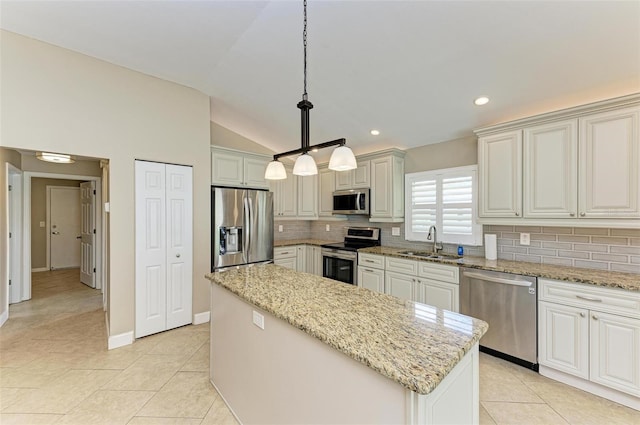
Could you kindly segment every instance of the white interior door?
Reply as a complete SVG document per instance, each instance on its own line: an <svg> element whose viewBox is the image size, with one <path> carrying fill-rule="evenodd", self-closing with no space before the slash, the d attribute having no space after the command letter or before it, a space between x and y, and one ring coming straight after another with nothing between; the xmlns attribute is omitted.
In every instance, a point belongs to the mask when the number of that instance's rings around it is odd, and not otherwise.
<svg viewBox="0 0 640 425"><path fill-rule="evenodd" d="M22 277L22 245L22 211L21 188L21 172L8 164L7 170L7 174L9 185L7 209L8 207L9 231L8 267L9 277L9 303L16 303L22 301Z"/></svg>
<svg viewBox="0 0 640 425"><path fill-rule="evenodd" d="M50 193L49 201L50 219L50 270L66 268L80 267L80 239L81 223L80 192L78 187L49 187Z"/></svg>
<svg viewBox="0 0 640 425"><path fill-rule="evenodd" d="M93 288L96 288L95 267L95 240L96 234L95 211L96 196L95 195L95 181L88 181L80 184L81 220L81 255L80 278L81 282Z"/></svg>
<svg viewBox="0 0 640 425"><path fill-rule="evenodd" d="M137 338L166 330L166 216L165 165L151 162L135 161L135 301L136 313L135 334Z"/></svg>
<svg viewBox="0 0 640 425"><path fill-rule="evenodd" d="M192 196L192 167L166 165L166 175L167 261L167 330L188 324L192 322L192 265L193 260L192 249Z"/></svg>

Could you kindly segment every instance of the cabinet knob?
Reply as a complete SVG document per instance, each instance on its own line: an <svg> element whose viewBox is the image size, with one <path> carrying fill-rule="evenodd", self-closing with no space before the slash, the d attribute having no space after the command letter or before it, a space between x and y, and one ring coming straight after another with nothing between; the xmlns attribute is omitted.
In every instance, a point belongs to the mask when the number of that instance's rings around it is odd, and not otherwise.
<svg viewBox="0 0 640 425"><path fill-rule="evenodd" d="M599 319L597 315L592 315L592 319L594 320L598 320Z"/></svg>
<svg viewBox="0 0 640 425"><path fill-rule="evenodd" d="M176 253L176 258L180 258L181 255L178 253L177 255Z"/></svg>
<svg viewBox="0 0 640 425"><path fill-rule="evenodd" d="M584 217L586 214L583 212L581 212L580 215L582 217Z"/></svg>
<svg viewBox="0 0 640 425"><path fill-rule="evenodd" d="M575 215L575 213L572 212L568 214L571 216L572 217L576 216Z"/></svg>
<svg viewBox="0 0 640 425"><path fill-rule="evenodd" d="M519 213L517 212L515 212L515 216L519 216Z"/></svg>
<svg viewBox="0 0 640 425"><path fill-rule="evenodd" d="M585 317L585 313L581 312L580 315L581 317Z"/></svg>

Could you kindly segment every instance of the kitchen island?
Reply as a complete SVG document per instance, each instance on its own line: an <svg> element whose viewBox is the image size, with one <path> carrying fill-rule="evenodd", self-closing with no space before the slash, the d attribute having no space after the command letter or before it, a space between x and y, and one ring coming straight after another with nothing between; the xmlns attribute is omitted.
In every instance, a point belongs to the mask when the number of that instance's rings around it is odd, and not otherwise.
<svg viewBox="0 0 640 425"><path fill-rule="evenodd" d="M488 327L485 322L423 304L407 301L306 273L301 273L273 265L261 265L206 275L213 283L211 293L211 332L210 375L212 382L241 423L479 423L478 342Z"/></svg>

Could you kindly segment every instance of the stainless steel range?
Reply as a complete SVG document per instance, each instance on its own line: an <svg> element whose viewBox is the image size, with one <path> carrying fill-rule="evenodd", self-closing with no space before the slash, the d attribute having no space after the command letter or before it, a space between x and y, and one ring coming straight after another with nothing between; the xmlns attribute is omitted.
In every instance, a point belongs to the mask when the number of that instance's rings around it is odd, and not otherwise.
<svg viewBox="0 0 640 425"><path fill-rule="evenodd" d="M361 248L376 246L380 245L380 228L366 227L348 227L344 242L322 245L323 271L323 277L325 277L355 285L357 284L357 250Z"/></svg>

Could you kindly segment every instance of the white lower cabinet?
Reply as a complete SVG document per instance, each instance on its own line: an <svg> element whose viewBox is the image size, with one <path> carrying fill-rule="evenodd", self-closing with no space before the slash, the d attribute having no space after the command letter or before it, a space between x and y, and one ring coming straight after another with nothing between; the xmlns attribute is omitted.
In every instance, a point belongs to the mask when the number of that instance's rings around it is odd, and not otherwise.
<svg viewBox="0 0 640 425"><path fill-rule="evenodd" d="M276 247L274 250L274 264L288 268L298 271L297 250L297 246L288 246L284 247Z"/></svg>
<svg viewBox="0 0 640 425"><path fill-rule="evenodd" d="M640 293L635 292L539 279L539 353L540 373L636 409L640 409L640 332ZM576 380L554 371L578 377L585 381Z"/></svg>
<svg viewBox="0 0 640 425"><path fill-rule="evenodd" d="M322 265L322 260L321 247L308 245L306 247L306 265L305 269L307 273L310 273L315 275L322 276L323 272Z"/></svg>
<svg viewBox="0 0 640 425"><path fill-rule="evenodd" d="M459 287L458 285L425 278L418 278L418 301L441 309L458 312L459 308Z"/></svg>
<svg viewBox="0 0 640 425"><path fill-rule="evenodd" d="M297 265L297 271L303 272L307 272L307 246L305 245L297 245L299 246L295 246L296 251Z"/></svg>
<svg viewBox="0 0 640 425"><path fill-rule="evenodd" d="M384 270L363 266L358 266L357 285L361 287L369 289L377 292L384 293L385 274Z"/></svg>
<svg viewBox="0 0 640 425"><path fill-rule="evenodd" d="M414 289L416 281L416 276L387 271L385 273L385 293L405 300L415 300Z"/></svg>

